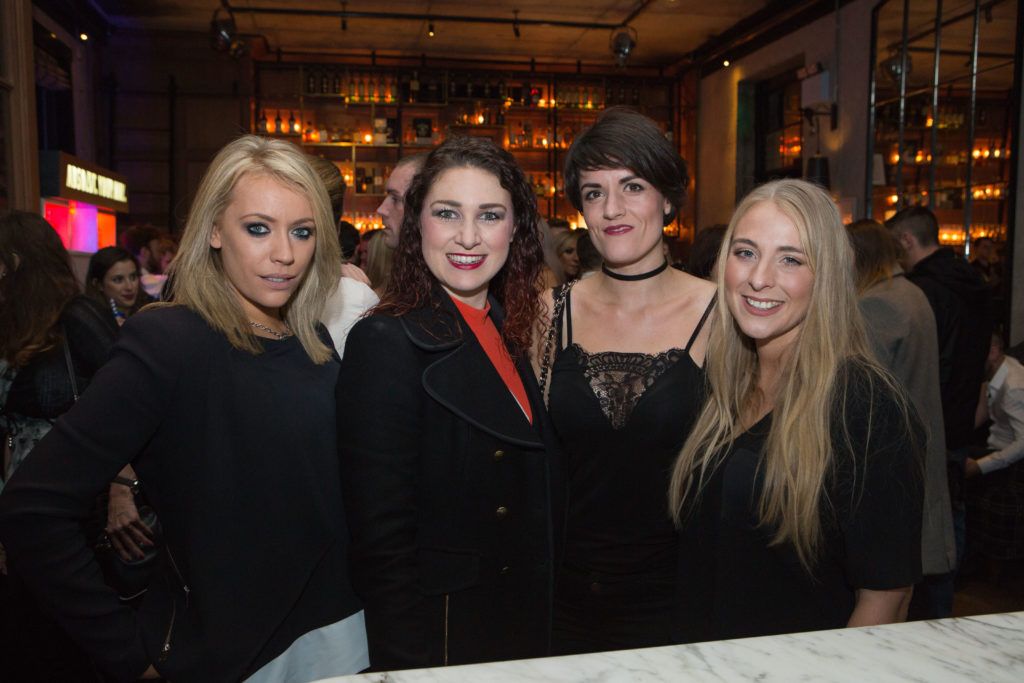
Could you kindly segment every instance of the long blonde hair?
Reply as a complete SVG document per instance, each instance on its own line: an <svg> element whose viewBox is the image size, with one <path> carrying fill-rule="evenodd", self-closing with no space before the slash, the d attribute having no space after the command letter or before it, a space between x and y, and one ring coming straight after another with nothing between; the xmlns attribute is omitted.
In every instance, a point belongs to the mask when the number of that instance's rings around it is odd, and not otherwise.
<svg viewBox="0 0 1024 683"><path fill-rule="evenodd" d="M209 246L214 227L231 201L234 188L244 175L262 175L271 177L305 196L310 203L316 228L313 260L297 290L283 309L283 317L302 345L309 358L320 365L331 357L332 349L321 340L317 333L317 326L326 299L337 285L340 275L340 249L326 190L302 152L290 142L245 135L228 144L216 155L201 182L189 215L178 253L170 268L170 276L174 284L173 305L184 305L195 311L214 328L224 334L235 348L258 354L262 348L224 272L219 251Z"/></svg>
<svg viewBox="0 0 1024 683"><path fill-rule="evenodd" d="M383 230L377 230L368 237L368 242L365 272L370 281L371 288L376 292L382 293L386 287L390 278L394 253L394 249L388 246L385 239Z"/></svg>
<svg viewBox="0 0 1024 683"><path fill-rule="evenodd" d="M831 423L836 398L845 399L847 373L839 370L850 359L869 368L870 381L877 377L890 384L886 374L871 358L856 300L853 272L853 254L835 204L823 190L803 180L779 180L757 187L740 202L726 231L717 259L718 313L711 329L706 361L710 395L675 464L669 492L670 513L680 525L686 503L698 497L711 474L720 463L732 441L744 431L743 417L757 393L759 365L754 343L741 332L727 304L724 273L737 223L756 205L769 201L795 224L814 279L809 307L794 347L782 369L761 465L763 488L758 505L760 525L774 530L773 544L791 543L805 569L811 572L822 539L821 506L825 480L833 461Z"/></svg>

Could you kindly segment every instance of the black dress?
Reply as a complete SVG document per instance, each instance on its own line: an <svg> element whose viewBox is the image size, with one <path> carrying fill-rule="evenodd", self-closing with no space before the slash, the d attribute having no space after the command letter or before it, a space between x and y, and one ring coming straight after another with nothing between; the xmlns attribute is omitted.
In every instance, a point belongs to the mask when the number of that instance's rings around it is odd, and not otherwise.
<svg viewBox="0 0 1024 683"><path fill-rule="evenodd" d="M568 294L565 303L566 346L560 349L552 365L549 411L569 462L569 498L564 561L556 584L553 648L557 655L669 644L677 567L677 535L667 511L667 493L671 467L705 399L704 374L688 354L713 305L713 299L684 347L653 354L612 352L590 353L572 341L571 298Z"/></svg>
<svg viewBox="0 0 1024 683"><path fill-rule="evenodd" d="M812 575L805 571L791 545L770 545L775 530L758 524L758 506L763 480L760 469L764 444L772 425L771 413L734 441L684 520L680 558L680 599L675 640L685 642L750 637L845 627L855 605L857 589L883 590L912 585L921 577L920 535L923 488L923 432L915 417L911 433L891 391L877 381L868 383L862 370L851 381L844 408L836 407L832 420L834 458L822 498L823 543ZM849 447L843 435L844 424L849 433Z"/></svg>

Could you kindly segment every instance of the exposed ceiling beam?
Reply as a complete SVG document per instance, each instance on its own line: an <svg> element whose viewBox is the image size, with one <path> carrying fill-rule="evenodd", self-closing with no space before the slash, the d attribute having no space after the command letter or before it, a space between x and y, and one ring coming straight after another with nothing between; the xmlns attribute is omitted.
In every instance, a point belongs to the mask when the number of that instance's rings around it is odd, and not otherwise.
<svg viewBox="0 0 1024 683"><path fill-rule="evenodd" d="M545 26L563 28L610 30L618 28L633 20L650 4L652 0L642 0L634 10L622 21L616 23L572 21L549 19L532 19L519 16L505 18L492 16L453 15L430 13L411 13L374 11L310 9L283 7L238 7L226 2L222 3L234 14L255 14L318 17L356 19L361 18L381 20L410 21L432 21L439 22L533 26Z"/></svg>

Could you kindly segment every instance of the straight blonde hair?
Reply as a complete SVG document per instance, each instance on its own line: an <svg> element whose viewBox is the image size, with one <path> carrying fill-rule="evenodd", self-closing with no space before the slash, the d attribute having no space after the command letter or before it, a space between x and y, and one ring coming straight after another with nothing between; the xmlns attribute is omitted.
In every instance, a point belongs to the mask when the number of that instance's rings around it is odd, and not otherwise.
<svg viewBox="0 0 1024 683"><path fill-rule="evenodd" d="M261 353L263 348L228 281L222 265L220 251L211 247L210 242L215 226L232 200L233 190L243 177L261 175L271 177L306 197L310 204L316 228L313 260L299 286L282 310L284 319L314 363L321 364L331 359L333 349L319 338L317 327L326 299L337 285L340 277L341 254L326 188L300 149L289 142L250 135L245 135L228 144L216 155L201 182L189 215L178 253L169 270L173 286L173 303L165 305L184 305L198 313L209 325L224 334L233 347L255 354Z"/></svg>
<svg viewBox="0 0 1024 683"><path fill-rule="evenodd" d="M728 226L717 259L717 312L711 331L706 360L710 396L674 465L669 492L669 510L677 524L681 524L686 503L694 501L727 452L729 444L745 430L742 418L758 393L758 358L754 343L742 333L727 304L724 275L737 223L755 206L769 201L795 224L814 279L809 307L798 337L783 368L761 464L763 488L758 505L760 525L775 530L771 545L791 543L806 570L811 573L822 541L821 507L824 485L834 459L831 423L838 401L845 401L849 372L840 372L841 366L851 360L868 369L868 382L878 379L896 388L886 372L872 360L856 300L853 273L853 254L837 208L829 196L816 186L801 180L779 180L757 187L740 202Z"/></svg>

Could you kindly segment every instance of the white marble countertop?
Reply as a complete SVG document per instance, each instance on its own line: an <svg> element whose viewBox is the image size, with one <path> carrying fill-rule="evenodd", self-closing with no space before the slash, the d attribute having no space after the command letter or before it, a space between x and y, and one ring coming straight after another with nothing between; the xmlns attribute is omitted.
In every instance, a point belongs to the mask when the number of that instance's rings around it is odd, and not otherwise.
<svg viewBox="0 0 1024 683"><path fill-rule="evenodd" d="M830 683L945 682L1024 683L1024 612L1019 612L863 628L838 630L583 655L500 662L487 664L358 675L326 679L320 683L442 683L460 681L484 683L568 681L602 683L645 683L649 682L702 683L823 681Z"/></svg>

